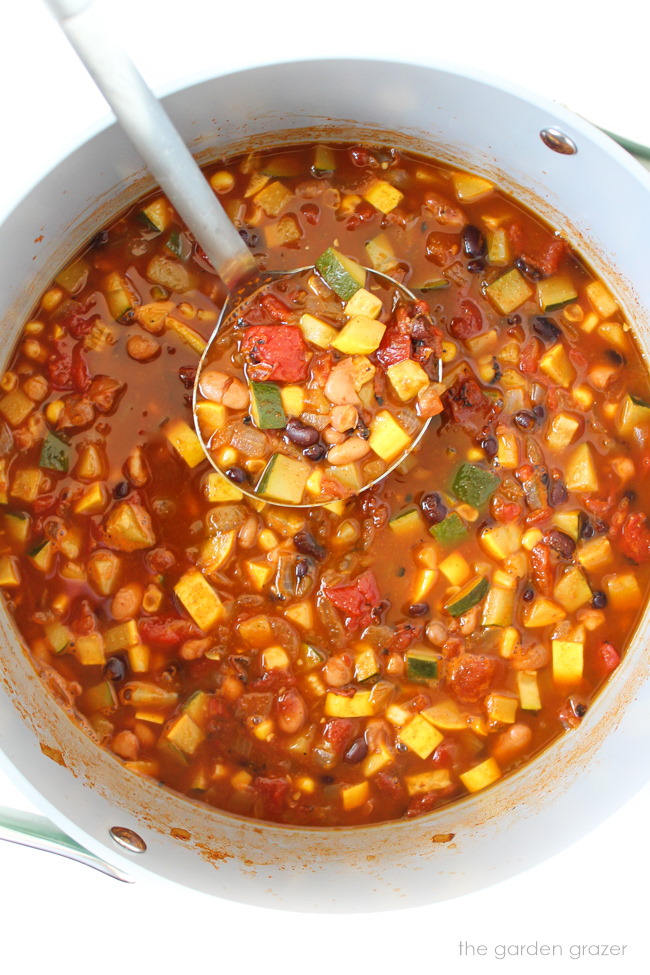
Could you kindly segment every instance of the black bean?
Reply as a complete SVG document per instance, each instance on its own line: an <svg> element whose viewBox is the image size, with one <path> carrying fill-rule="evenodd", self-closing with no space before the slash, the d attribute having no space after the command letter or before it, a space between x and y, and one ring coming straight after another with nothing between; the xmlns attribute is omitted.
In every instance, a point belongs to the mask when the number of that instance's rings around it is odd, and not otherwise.
<svg viewBox="0 0 650 975"><path fill-rule="evenodd" d="M567 560L571 559L576 547L575 541L567 534L557 529L553 529L545 535L545 541L562 559Z"/></svg>
<svg viewBox="0 0 650 975"><path fill-rule="evenodd" d="M241 228L239 231L240 236L245 243L246 243L248 247L252 248L256 246L258 242L258 235L255 233L250 231L245 228Z"/></svg>
<svg viewBox="0 0 650 975"><path fill-rule="evenodd" d="M515 313L515 314L508 316L506 320L507 324L512 327L520 325L522 321L521 315Z"/></svg>
<svg viewBox="0 0 650 975"><path fill-rule="evenodd" d="M534 599L535 594L533 588L528 588L523 591L522 597L524 601L529 602Z"/></svg>
<svg viewBox="0 0 650 975"><path fill-rule="evenodd" d="M196 376L196 367L192 366L181 366L178 371L179 378L186 389L190 389L193 388Z"/></svg>
<svg viewBox="0 0 650 975"><path fill-rule="evenodd" d="M352 742L345 754L345 761L351 764L356 764L361 761L366 757L368 750L367 743L363 737L359 737Z"/></svg>
<svg viewBox="0 0 650 975"><path fill-rule="evenodd" d="M290 441L300 447L307 447L312 446L318 443L320 436L318 430L296 418L292 417L287 423L285 430L286 435Z"/></svg>
<svg viewBox="0 0 650 975"><path fill-rule="evenodd" d="M312 534L305 530L300 530L294 537L294 545L299 552L306 555L310 555L320 561L324 560L327 554L325 548L319 544Z"/></svg>
<svg viewBox="0 0 650 975"><path fill-rule="evenodd" d="M607 596L604 592L599 590L594 590L592 596L592 607L598 609L602 609L606 607L608 602Z"/></svg>
<svg viewBox="0 0 650 975"><path fill-rule="evenodd" d="M95 235L92 239L90 243L90 248L100 248L104 246L108 243L109 238L109 234L107 230L102 230Z"/></svg>
<svg viewBox="0 0 650 975"><path fill-rule="evenodd" d="M407 615L411 617L419 617L427 614L430 610L429 604L422 602L418 603L412 604L407 607Z"/></svg>
<svg viewBox="0 0 650 975"><path fill-rule="evenodd" d="M482 272L485 268L485 262L483 258L478 258L472 260L468 262L467 267L468 272L475 274Z"/></svg>
<svg viewBox="0 0 650 975"><path fill-rule="evenodd" d="M582 522L580 530L580 537L583 539L588 539L592 538L595 534L595 530L593 526L589 520L585 517L584 523Z"/></svg>
<svg viewBox="0 0 650 975"><path fill-rule="evenodd" d="M365 422L361 416L359 416L358 419L356 431L357 431L358 435L367 440L371 434L370 428Z"/></svg>
<svg viewBox="0 0 650 975"><path fill-rule="evenodd" d="M112 656L107 659L103 669L103 673L106 678L114 682L120 682L125 678L127 670L126 664L123 658L119 656Z"/></svg>
<svg viewBox="0 0 650 975"><path fill-rule="evenodd" d="M303 456L313 461L319 461L323 459L327 453L327 449L323 443L317 443L308 447L303 450Z"/></svg>
<svg viewBox="0 0 650 975"><path fill-rule="evenodd" d="M624 492L623 497L631 503L634 503L636 499L636 493L633 489L629 489Z"/></svg>
<svg viewBox="0 0 650 975"><path fill-rule="evenodd" d="M447 508L442 499L441 495L436 492L431 492L423 496L420 501L420 507L426 522L432 525L440 523L447 515Z"/></svg>
<svg viewBox="0 0 650 975"><path fill-rule="evenodd" d="M242 468L238 466L231 466L225 472L226 476L232 481L240 484L245 483L248 479L247 472Z"/></svg>
<svg viewBox="0 0 650 975"><path fill-rule="evenodd" d="M587 712L587 706L582 703L576 703L573 709L575 714L578 718L582 718Z"/></svg>
<svg viewBox="0 0 650 975"><path fill-rule="evenodd" d="M464 227L462 233L462 244L465 255L470 258L481 258L485 256L487 250L485 237L479 228L474 225L469 224Z"/></svg>
<svg viewBox="0 0 650 975"><path fill-rule="evenodd" d="M623 356L617 351L611 348L609 348L604 351L606 356L614 365L619 366L623 365L625 361Z"/></svg>
<svg viewBox="0 0 650 975"><path fill-rule="evenodd" d="M309 573L310 567L310 562L306 559L297 559L295 566L295 574L298 581L303 578Z"/></svg>
<svg viewBox="0 0 650 975"><path fill-rule="evenodd" d="M549 492L549 502L553 507L557 507L565 503L568 499L568 492L563 482L559 480L554 480L551 485Z"/></svg>
<svg viewBox="0 0 650 975"><path fill-rule="evenodd" d="M532 262L521 257L513 262L515 267L525 276L534 281L540 281L544 276L542 270Z"/></svg>
<svg viewBox="0 0 650 975"><path fill-rule="evenodd" d="M131 491L131 487L128 481L124 480L118 483L113 490L113 495L117 500L122 499L126 497Z"/></svg>
<svg viewBox="0 0 650 975"><path fill-rule="evenodd" d="M532 411L536 417L540 420L544 419L546 410L545 412L544 406L539 405L534 406Z"/></svg>
<svg viewBox="0 0 650 975"><path fill-rule="evenodd" d="M537 425L537 419L532 412L525 410L520 410L513 417L515 423L521 430L531 430Z"/></svg>
<svg viewBox="0 0 650 975"><path fill-rule="evenodd" d="M562 334L561 330L554 321L554 320L548 317L538 316L532 321L533 330L540 338L546 342L554 343L559 339Z"/></svg>
<svg viewBox="0 0 650 975"><path fill-rule="evenodd" d="M489 458L495 457L498 452L498 442L495 437L489 436L481 442L481 446L484 451Z"/></svg>

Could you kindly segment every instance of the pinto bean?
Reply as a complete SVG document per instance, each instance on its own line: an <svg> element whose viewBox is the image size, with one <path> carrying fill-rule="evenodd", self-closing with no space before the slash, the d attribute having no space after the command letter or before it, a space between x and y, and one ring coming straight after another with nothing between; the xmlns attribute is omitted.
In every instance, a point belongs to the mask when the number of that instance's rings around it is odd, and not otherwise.
<svg viewBox="0 0 650 975"><path fill-rule="evenodd" d="M515 649L514 653L511 659L511 664L514 670L537 670L547 665L550 661L550 649L541 643L537 643L525 648L519 647Z"/></svg>
<svg viewBox="0 0 650 975"><path fill-rule="evenodd" d="M238 543L242 548L247 549L251 548L255 543L258 532L258 519L256 515L250 515L243 523L238 533L237 539Z"/></svg>
<svg viewBox="0 0 650 975"><path fill-rule="evenodd" d="M351 681L353 676L352 663L350 657L346 654L341 654L329 658L324 665L322 672L326 683L330 686L335 687L339 687L343 686Z"/></svg>
<svg viewBox="0 0 650 975"><path fill-rule="evenodd" d="M333 408L331 415L331 426L338 432L343 433L355 429L357 425L359 416L356 408L351 405L340 405Z"/></svg>
<svg viewBox="0 0 650 975"><path fill-rule="evenodd" d="M115 619L122 620L135 617L142 603L143 589L139 582L131 582L121 587L114 595L111 604L111 613Z"/></svg>
<svg viewBox="0 0 650 975"><path fill-rule="evenodd" d="M340 444L345 441L345 434L336 430L332 426L328 426L322 433L322 438L325 443L332 446Z"/></svg>
<svg viewBox="0 0 650 975"><path fill-rule="evenodd" d="M354 367L351 359L345 359L334 366L331 371L325 384L324 393L331 403L338 405L348 405L359 406L360 402L354 383Z"/></svg>
<svg viewBox="0 0 650 975"><path fill-rule="evenodd" d="M139 335L134 335L129 337L126 344L126 349L129 356L136 361L144 363L152 361L160 355L161 351L161 346L156 340L149 336Z"/></svg>
<svg viewBox="0 0 650 975"><path fill-rule="evenodd" d="M526 725L522 723L516 723L498 736L494 744L492 751L493 756L501 766L507 765L523 751L527 748L532 739L532 730Z"/></svg>
<svg viewBox="0 0 650 975"><path fill-rule="evenodd" d="M341 466L359 460L365 456L370 452L370 448L366 440L354 434L342 443L334 445L329 451L327 457L328 462L334 466Z"/></svg>
<svg viewBox="0 0 650 975"><path fill-rule="evenodd" d="M134 732L126 730L117 733L112 740L111 747L114 753L120 757L128 761L133 761L137 760L140 750L140 741Z"/></svg>
<svg viewBox="0 0 650 975"><path fill-rule="evenodd" d="M280 695L277 701L277 719L278 725L281 731L287 734L296 734L301 730L305 722L307 715L307 708L305 703L298 691L292 688Z"/></svg>
<svg viewBox="0 0 650 975"><path fill-rule="evenodd" d="M229 408L236 410L245 409L249 403L249 396L248 389L241 380L218 370L209 368L202 373L199 385L201 394L207 399L217 403L221 403Z"/></svg>

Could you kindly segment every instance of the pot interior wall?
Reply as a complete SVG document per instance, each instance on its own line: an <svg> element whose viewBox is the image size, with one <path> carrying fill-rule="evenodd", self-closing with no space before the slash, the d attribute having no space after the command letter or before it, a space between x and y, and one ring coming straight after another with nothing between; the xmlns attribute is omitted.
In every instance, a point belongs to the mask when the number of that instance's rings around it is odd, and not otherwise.
<svg viewBox="0 0 650 975"><path fill-rule="evenodd" d="M107 832L112 825L131 826L147 839L148 849L141 862L148 870L212 893L269 906L336 910L406 906L459 894L502 878L547 856L600 820L640 784L639 771L620 759L625 742L634 736L642 697L648 705L648 664L642 651L648 622L644 620L615 682L605 689L580 729L495 789L423 819L361 829L317 832L259 825L208 810L125 771L116 759L93 746L36 678L3 607L0 620L2 635L0 745L27 792L79 841L116 862ZM478 80L420 66L363 61L297 63L256 69L204 82L170 96L166 106L202 162L257 146L319 140L370 140L395 144L486 175L530 205L571 238L610 283L625 307L646 350L650 288L640 250L629 239L641 239L648 187L625 154L578 120ZM54 273L92 234L152 186L126 139L113 125L76 149L22 201L0 230L4 260L0 266L0 360L5 361L34 302ZM559 124L579 145L576 156L558 156L543 145L537 133L549 124ZM128 872L138 865L121 862ZM625 713L636 693L640 699Z"/></svg>

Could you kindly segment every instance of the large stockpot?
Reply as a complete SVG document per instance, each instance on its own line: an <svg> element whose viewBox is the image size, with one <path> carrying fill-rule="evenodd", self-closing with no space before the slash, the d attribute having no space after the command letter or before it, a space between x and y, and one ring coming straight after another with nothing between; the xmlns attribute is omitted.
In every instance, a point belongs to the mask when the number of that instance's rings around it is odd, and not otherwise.
<svg viewBox="0 0 650 975"><path fill-rule="evenodd" d="M650 660L645 650L650 619L646 610L622 664L579 726L530 763L489 790L422 818L364 827L312 830L266 824L228 815L181 797L125 769L115 757L95 746L38 680L3 604L0 610L0 758L13 779L58 827L92 853L134 877L143 869L208 893L252 904L300 910L374 910L411 906L456 896L501 880L548 857L595 826L643 785L648 770L639 757L647 745L650 704ZM449 69L373 60L300 61L257 67L194 84L167 96L167 109L201 162L254 147L320 140L368 140L394 144L482 174L522 200L569 237L618 296L646 353L650 352L650 280L641 241L650 208L650 179L630 156L594 128L556 106L495 81ZM75 148L32 189L0 226L0 358L6 362L30 309L53 275L96 230L151 188L151 180L117 125L109 125ZM133 831L147 849L139 852L129 831Z"/></svg>

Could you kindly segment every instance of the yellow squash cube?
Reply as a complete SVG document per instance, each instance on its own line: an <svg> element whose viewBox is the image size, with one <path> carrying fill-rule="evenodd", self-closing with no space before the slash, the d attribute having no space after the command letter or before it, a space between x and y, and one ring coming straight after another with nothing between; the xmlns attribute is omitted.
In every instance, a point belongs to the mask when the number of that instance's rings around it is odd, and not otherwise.
<svg viewBox="0 0 650 975"><path fill-rule="evenodd" d="M383 337L386 327L385 325L365 315L355 315L347 322L330 343L331 347L346 355L369 355L377 350Z"/></svg>
<svg viewBox="0 0 650 975"><path fill-rule="evenodd" d="M371 293L364 288L360 288L347 302L345 306L345 312L348 316L363 315L375 319L379 316L383 306L382 301L380 297Z"/></svg>
<svg viewBox="0 0 650 975"><path fill-rule="evenodd" d="M194 568L187 571L181 578L174 587L174 591L186 610L200 628L208 633L225 615L225 608L219 596L198 569Z"/></svg>
<svg viewBox="0 0 650 975"><path fill-rule="evenodd" d="M433 752L443 739L443 735L435 727L421 715L417 714L408 725L399 731L398 739L422 759L428 758Z"/></svg>
<svg viewBox="0 0 650 975"><path fill-rule="evenodd" d="M476 792L488 786L498 780L501 776L501 771L495 759L489 758L480 764L460 775L460 779L470 793Z"/></svg>
<svg viewBox="0 0 650 975"><path fill-rule="evenodd" d="M404 452L411 442L412 438L403 428L388 410L380 410L373 419L371 425L371 433L368 443L371 449L383 460L388 463L396 459L400 454Z"/></svg>
<svg viewBox="0 0 650 975"><path fill-rule="evenodd" d="M386 181L382 180L376 180L371 186L364 195L364 199L377 209L386 214L392 211L403 198L403 194L395 187Z"/></svg>
<svg viewBox="0 0 650 975"><path fill-rule="evenodd" d="M413 359L404 359L387 367L386 374L397 396L402 402L406 402L414 398L420 390L429 385L429 377L420 364Z"/></svg>
<svg viewBox="0 0 650 975"><path fill-rule="evenodd" d="M200 442L195 432L182 419L174 419L165 424L163 431L168 440L177 452L190 468L198 466L206 457Z"/></svg>
<svg viewBox="0 0 650 975"><path fill-rule="evenodd" d="M368 799L370 795L370 789L368 781L363 781L355 785L343 786L341 789L341 796L343 804L343 808L347 811L355 809L363 805Z"/></svg>
<svg viewBox="0 0 650 975"><path fill-rule="evenodd" d="M582 443L574 450L569 459L566 466L565 483L568 490L580 493L596 493L599 489L599 482L591 450L588 444Z"/></svg>
<svg viewBox="0 0 650 975"><path fill-rule="evenodd" d="M555 683L561 685L575 685L581 681L583 672L584 644L580 642L563 640L552 640L552 656L553 678Z"/></svg>
<svg viewBox="0 0 650 975"><path fill-rule="evenodd" d="M550 348L541 359L539 365L540 370L546 374L552 381L563 388L568 389L576 378L576 371L568 355L565 347L562 343L558 343Z"/></svg>

